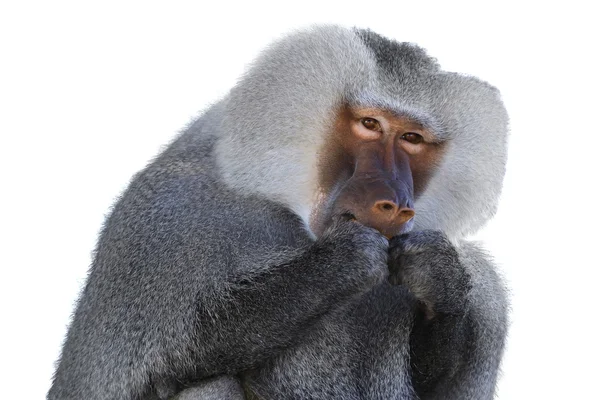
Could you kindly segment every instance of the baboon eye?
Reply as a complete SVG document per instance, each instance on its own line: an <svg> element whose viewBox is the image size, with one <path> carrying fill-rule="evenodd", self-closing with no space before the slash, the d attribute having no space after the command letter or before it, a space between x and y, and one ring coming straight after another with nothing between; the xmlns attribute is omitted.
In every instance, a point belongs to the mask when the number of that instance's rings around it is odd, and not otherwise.
<svg viewBox="0 0 600 400"><path fill-rule="evenodd" d="M407 141L412 144L417 144L423 142L424 139L423 136L413 132L409 132L404 134L401 136L402 139Z"/></svg>
<svg viewBox="0 0 600 400"><path fill-rule="evenodd" d="M379 133L382 129L380 123L376 120L372 118L365 118L361 119L361 122L365 128L366 128L373 131L379 131Z"/></svg>

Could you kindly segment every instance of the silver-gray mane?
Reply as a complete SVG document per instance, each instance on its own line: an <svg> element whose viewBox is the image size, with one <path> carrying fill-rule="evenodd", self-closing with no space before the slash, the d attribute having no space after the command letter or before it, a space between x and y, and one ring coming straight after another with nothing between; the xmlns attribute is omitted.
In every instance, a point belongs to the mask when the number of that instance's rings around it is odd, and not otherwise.
<svg viewBox="0 0 600 400"><path fill-rule="evenodd" d="M431 130L448 144L443 159L426 190L416 201L415 229L439 229L455 240L476 231L495 213L505 171L508 118L498 92L494 87L476 78L441 70L436 61L415 45L389 40L369 31L330 26L319 26L291 34L270 46L258 57L219 107L225 107L225 116L217 130L217 160L227 185L242 192L260 194L279 201L288 206L307 222L312 209L316 204L317 161L322 143L333 122L336 109L343 102L382 107L425 121ZM293 175L294 188L284 184Z"/></svg>

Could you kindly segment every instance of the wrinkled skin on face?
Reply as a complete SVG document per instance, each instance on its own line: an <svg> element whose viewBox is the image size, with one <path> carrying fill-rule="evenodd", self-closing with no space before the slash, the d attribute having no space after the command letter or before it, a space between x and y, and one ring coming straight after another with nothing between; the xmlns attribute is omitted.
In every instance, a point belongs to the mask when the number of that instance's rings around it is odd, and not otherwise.
<svg viewBox="0 0 600 400"><path fill-rule="evenodd" d="M444 144L419 121L382 109L352 106L345 105L338 113L332 133L320 153L319 180L319 202L311 218L311 229L318 237L330 224L333 216L343 214L351 215L358 222L377 230L388 238L410 231L414 214L414 201L424 190L444 151Z"/></svg>

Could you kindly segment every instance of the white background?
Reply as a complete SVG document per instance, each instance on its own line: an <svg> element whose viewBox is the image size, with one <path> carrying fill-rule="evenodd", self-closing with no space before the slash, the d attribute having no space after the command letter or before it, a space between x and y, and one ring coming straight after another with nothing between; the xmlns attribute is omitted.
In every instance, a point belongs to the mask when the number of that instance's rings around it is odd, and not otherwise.
<svg viewBox="0 0 600 400"><path fill-rule="evenodd" d="M598 232L600 135L599 108L598 13L591 2L445 3L389 1L385 2L275 2L271 4L215 2L205 6L199 2L39 2L0 2L0 310L0 376L3 398L41 399L46 393L72 309L87 272L98 231L110 206L132 176L198 112L224 94L261 48L288 30L317 22L367 27L396 40L417 42L438 58L445 69L477 75L500 88L511 117L512 130L505 187L497 216L478 236L495 255L512 291L512 324L498 392L500 399L545 399L594 398L599 369Z"/></svg>

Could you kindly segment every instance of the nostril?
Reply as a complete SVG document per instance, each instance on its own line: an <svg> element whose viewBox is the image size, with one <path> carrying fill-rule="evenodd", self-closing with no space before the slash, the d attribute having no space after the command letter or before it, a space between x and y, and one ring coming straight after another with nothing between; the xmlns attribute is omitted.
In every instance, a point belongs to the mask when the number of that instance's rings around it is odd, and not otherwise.
<svg viewBox="0 0 600 400"><path fill-rule="evenodd" d="M383 210L390 211L394 209L394 206L393 205L389 203L386 203L381 206L381 207Z"/></svg>
<svg viewBox="0 0 600 400"><path fill-rule="evenodd" d="M398 208L397 205L390 201L380 201L375 204L375 209L379 212L381 212L385 214L391 214L396 212Z"/></svg>

